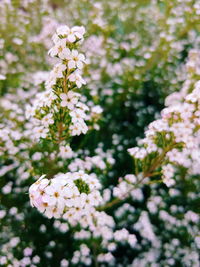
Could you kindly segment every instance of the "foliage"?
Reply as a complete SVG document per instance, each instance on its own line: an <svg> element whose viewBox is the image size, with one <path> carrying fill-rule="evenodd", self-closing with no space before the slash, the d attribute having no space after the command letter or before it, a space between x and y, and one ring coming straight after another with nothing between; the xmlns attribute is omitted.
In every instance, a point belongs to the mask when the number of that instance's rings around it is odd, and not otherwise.
<svg viewBox="0 0 200 267"><path fill-rule="evenodd" d="M199 266L200 235L199 176L200 121L199 78L200 72L199 31L200 1L136 0L87 1L83 0L44 1L36 0L9 1L3 0L0 4L0 88L1 92L0 105L1 116L0 131L0 232L0 266L62 266L131 266L135 267L158 266Z"/></svg>

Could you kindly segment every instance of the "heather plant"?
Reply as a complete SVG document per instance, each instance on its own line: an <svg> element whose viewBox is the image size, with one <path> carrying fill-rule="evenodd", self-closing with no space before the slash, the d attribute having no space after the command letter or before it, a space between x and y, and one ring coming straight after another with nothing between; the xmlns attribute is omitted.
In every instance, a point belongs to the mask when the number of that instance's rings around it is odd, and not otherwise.
<svg viewBox="0 0 200 267"><path fill-rule="evenodd" d="M1 189L0 202L0 266L132 266L136 267L157 266L199 266L200 235L199 218L199 89L199 12L200 4L196 1L88 1L33 1L4 1L0 2L2 22L0 28L2 51L0 57L0 85L2 89L0 103L1 116L0 129L0 185Z"/></svg>

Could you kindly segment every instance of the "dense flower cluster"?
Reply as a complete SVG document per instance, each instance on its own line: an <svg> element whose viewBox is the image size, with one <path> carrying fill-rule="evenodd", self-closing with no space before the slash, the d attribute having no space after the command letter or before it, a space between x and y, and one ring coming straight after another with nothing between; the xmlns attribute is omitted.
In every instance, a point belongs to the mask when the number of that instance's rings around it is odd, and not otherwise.
<svg viewBox="0 0 200 267"><path fill-rule="evenodd" d="M65 136L73 136L87 133L88 128L84 121L86 118L86 113L89 109L86 104L82 103L80 100L81 94L75 91L76 87L80 88L85 82L81 76L81 70L85 61L84 55L75 49L82 40L85 30L83 26L81 27L76 26L71 29L66 26L59 26L57 29L53 37L54 46L49 51L50 56L59 58L61 62L56 64L50 73L48 78L45 83L46 91L39 93L33 102L32 106L28 106L26 113L27 118L32 117L32 122L35 126L33 130L34 136L36 139L49 137L59 142L62 141ZM58 136L55 136L55 125L54 121L57 121Z"/></svg>
<svg viewBox="0 0 200 267"><path fill-rule="evenodd" d="M82 69L85 58L83 54L79 54L77 50L74 49L83 38L85 31L84 27L80 27L76 26L71 29L66 26L61 26L56 29L56 34L53 35L54 47L49 50L50 56L57 57L62 60L62 63L58 63L50 73L49 78L45 81L46 91L42 92L37 95L32 107L28 106L26 113L27 117L32 117L32 122L38 126L34 128L35 137L39 139L41 138L56 141L60 144L58 156L64 159L73 158L73 152L70 146L64 144L64 140L68 138L68 135L80 135L80 133L86 133L87 127L84 121L86 117L85 111L89 109L85 104L79 101L81 94L74 92L75 84L79 89L85 82L81 77L80 69ZM77 221L90 210L92 206L98 206L102 200L99 191L100 185L97 179L93 178L82 172L75 173L58 174L49 180L43 176L35 183L30 187L29 192L32 206L35 206L39 211L44 213L48 218L58 218L62 217L70 221ZM56 139L54 128L52 128L57 125L58 138ZM37 160L41 155L37 154L33 157ZM48 138L48 131L50 134Z"/></svg>
<svg viewBox="0 0 200 267"><path fill-rule="evenodd" d="M75 172L73 173L59 174L55 176L50 180L47 179L43 176L29 188L30 199L32 206L35 206L39 211L43 213L49 218L58 218L62 217L66 219L74 220L74 217L77 221L85 211L92 209L91 207L99 205L101 201L101 197L99 191L100 185L97 179L86 174L82 172Z"/></svg>
<svg viewBox="0 0 200 267"><path fill-rule="evenodd" d="M72 226L79 225L84 229L89 229L93 237L102 239L102 247L111 246L112 242L127 242L133 247L137 240L134 234L131 234L125 229L114 231L115 225L113 218L101 211L96 210L100 205L106 202L105 194L101 197L99 190L101 186L95 175L90 176L82 171L79 172L59 173L48 179L43 175L29 188L30 204L49 218L61 218L65 220ZM54 81L52 71L46 82L47 91L39 94L35 102L33 102L33 107L28 107L28 113L33 115L33 121L37 115L47 113L41 120L43 127L54 126L58 118L51 114L51 110L59 110L59 115L65 108L71 117L71 123L77 125L86 116L81 116L81 107L84 111L84 104L77 101L80 95L72 90L74 89L70 75L80 75L77 70L83 68L84 55L78 54L77 50L71 50L65 46L83 39L84 27L73 27L70 32L68 26L62 26L57 29L53 39L56 45L48 52L52 56L56 56L63 60L63 67ZM77 158L67 167L73 170L82 169L91 170L92 166L95 165L101 169L105 169L105 163L98 155L93 157L86 157L85 162ZM74 153L69 145L65 145L59 135L58 141L59 145L59 151L58 155L63 159L68 159L72 158ZM101 254L99 257L99 262L108 261L107 254ZM38 138L48 139L47 132L40 131ZM107 162L114 163L107 152ZM34 155L35 160L40 159L40 154ZM82 240L82 236L77 233L76 238ZM77 254L75 251L76 260L72 258L72 263L77 261ZM114 259L112 254L109 255L114 263ZM56 65L56 71L62 65ZM55 100L59 98L59 105ZM81 86L76 82L77 87ZM75 135L72 130L71 135ZM49 137L53 140L53 135ZM61 122L63 125L63 116ZM59 79L63 79L61 83ZM67 89L67 93L63 93ZM71 129L71 125L67 126ZM82 261L79 257L78 261Z"/></svg>
<svg viewBox="0 0 200 267"><path fill-rule="evenodd" d="M81 0L45 1L31 0L14 1L2 0L0 4L0 155L0 265L5 267L76 266L122 266L145 267L170 266L199 267L200 244L199 187L199 153L200 143L199 134L200 52L199 24L200 6L198 1L185 0L181 1L155 0L146 1L96 0L87 1ZM72 27L64 25L85 25Z"/></svg>
<svg viewBox="0 0 200 267"><path fill-rule="evenodd" d="M163 182L168 186L174 185L176 181L172 178L175 176L176 169L182 167L188 170L189 174L196 175L200 174L199 153L200 141L199 136L200 122L199 118L200 110L199 99L200 87L200 83L198 80L193 86L188 93L186 92L182 99L180 97L180 102L176 101L172 101L172 104L161 111L161 118L151 123L145 133L146 137L138 142L143 146L131 148L128 151L135 159L136 164L139 171L143 172L144 177L152 176L156 175L155 171L161 167ZM198 74L198 61L194 61L194 51L190 56L187 66L193 66L193 73ZM175 98L174 94L170 99ZM187 84L189 79L184 83Z"/></svg>

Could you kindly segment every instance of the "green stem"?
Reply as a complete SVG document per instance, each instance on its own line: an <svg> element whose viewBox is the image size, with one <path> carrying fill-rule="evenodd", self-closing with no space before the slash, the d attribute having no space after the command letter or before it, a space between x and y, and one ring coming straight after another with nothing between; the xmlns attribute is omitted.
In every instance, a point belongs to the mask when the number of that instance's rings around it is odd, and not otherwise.
<svg viewBox="0 0 200 267"><path fill-rule="evenodd" d="M165 157L167 152L174 148L176 144L174 143L164 149L160 156L156 159L153 165L145 172L143 172L143 177L135 184L134 184L132 188L122 196L122 200L121 198L116 198L111 201L105 205L98 208L96 209L100 211L106 210L113 207L113 206L118 204L123 201L124 201L125 198L129 197L129 194L141 184L146 177L151 177L155 175L157 175L158 174L154 172L159 166L162 162ZM161 180L157 180L155 181L151 181L148 183L146 184L152 184L163 181Z"/></svg>

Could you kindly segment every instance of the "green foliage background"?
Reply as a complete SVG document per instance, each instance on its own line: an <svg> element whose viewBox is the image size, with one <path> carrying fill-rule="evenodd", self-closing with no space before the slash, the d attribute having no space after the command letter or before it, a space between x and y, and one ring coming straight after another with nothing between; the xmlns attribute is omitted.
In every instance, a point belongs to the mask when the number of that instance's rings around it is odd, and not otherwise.
<svg viewBox="0 0 200 267"><path fill-rule="evenodd" d="M166 96L175 91L179 91L184 80L181 76L182 68L190 49L197 45L191 37L192 34L198 37L200 28L199 15L195 15L194 1L183 2L177 1L142 1L118 0L109 1L103 0L99 2L79 0L69 1L34 1L24 6L23 1L14 1L4 9L0 9L0 16L2 20L0 27L0 38L5 40L4 48L0 53L0 60L4 60L7 51L18 57L17 61L8 65L6 80L0 81L1 96L8 92L13 92L20 87L26 88L31 81L32 72L50 70L51 66L47 60L47 49L42 42L38 43L30 42L31 37L39 34L43 26L43 17L48 16L62 23L73 25L85 25L87 33L86 40L92 35L103 38L103 48L105 52L106 65L102 67L99 65L100 57L94 53L91 62L85 70L85 74L88 79L88 83L83 90L83 94L104 108L99 131L92 130L89 134L73 139L72 147L76 149L81 148L86 149L94 156L97 144L101 143L105 151L110 149L114 151L115 164L104 173L98 172L99 177L105 188L117 184L118 178L130 173L134 173L134 165L131 158L127 153L127 149L135 145L138 138L144 136L145 127L157 116L164 106L164 100ZM60 262L63 258L70 259L74 251L78 248L79 242L73 239L73 235L76 229L71 227L67 233L63 233L54 227L54 220L47 219L36 210L30 207L27 191L33 180L25 180L20 186L22 190L18 193L14 190L18 187L16 173L12 173L0 178L0 188L10 181L13 181L13 193L0 195L1 207L8 211L12 206L17 207L22 219L8 214L0 222L0 247L12 236L20 236L21 242L10 252L18 259L23 258L23 249L29 246L34 248L33 254L41 257L41 263L37 266L60 266ZM139 201L128 199L128 203L136 209L131 219L126 217L118 223L118 227L125 227L137 236L140 246L135 249L130 249L127 245L119 246L114 254L120 266L128 266L133 260L151 247L150 241L144 241L138 232L132 229L131 225L135 223L143 210L148 210L146 203L149 198L156 193L162 196L165 205L164 209L169 212L172 205L179 205L183 208L176 215L179 219L183 218L185 211L190 210L200 213L199 199L187 200L188 192L196 192L199 188L199 183L184 179L184 172L176 187L181 190L182 196L169 196L169 189L162 185L143 187L144 201ZM159 266L166 266L165 244L174 238L179 239L182 248L191 248L192 238L185 228L168 230L156 214L150 216L151 222L155 227L155 232L162 241L163 247L160 248ZM117 63L123 65L123 59L133 59L137 64L133 65L129 63L123 70L121 74L111 75L106 67ZM189 6L193 12L183 11L180 16L172 12L183 5ZM174 19L179 16L184 20L180 23L174 22L174 31L170 33L169 18ZM88 246L100 251L97 239L88 241ZM191 266L182 264L181 257L174 256L175 262L173 266ZM159 37L162 32L173 36L173 40L169 41ZM23 45L13 44L13 36L23 39ZM91 87L97 88L97 95L90 96ZM99 80L93 80L93 74L96 69L99 74ZM107 211L109 215L114 215L117 205ZM144 58L145 53L149 52L152 47L151 56L148 60ZM95 22L98 15L103 21L103 26ZM123 49L123 42L130 44L130 50ZM105 94L104 89L111 89L111 96ZM117 136L118 143L113 145L113 135ZM41 149L48 149L48 144L43 144ZM46 231L42 231L41 225L45 225ZM50 245L51 240L55 242L55 247ZM176 49L177 45L181 45L181 49ZM47 256L50 251L53 257ZM5 162L1 164L9 164L9 161ZM76 266L82 266L81 262ZM101 8L97 9L99 3Z"/></svg>

